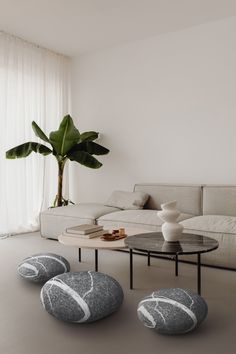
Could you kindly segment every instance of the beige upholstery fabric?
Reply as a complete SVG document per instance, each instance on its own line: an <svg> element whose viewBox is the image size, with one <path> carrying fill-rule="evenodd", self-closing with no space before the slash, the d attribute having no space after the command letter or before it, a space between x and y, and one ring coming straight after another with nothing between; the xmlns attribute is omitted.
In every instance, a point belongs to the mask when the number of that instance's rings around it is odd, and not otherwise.
<svg viewBox="0 0 236 354"><path fill-rule="evenodd" d="M184 233L191 233L210 237L216 239L219 243L219 248L215 251L210 252L202 255L202 263L204 264L211 265L236 269L235 244L236 246L236 217L225 216L217 215L203 215L205 216L200 216L189 219L180 223L184 226ZM193 256L183 256L179 259L183 259L191 261L195 261Z"/></svg>
<svg viewBox="0 0 236 354"><path fill-rule="evenodd" d="M236 186L204 186L203 191L203 214L220 215L236 216Z"/></svg>
<svg viewBox="0 0 236 354"><path fill-rule="evenodd" d="M97 221L98 224L109 228L110 226L119 227L129 227L140 228L152 231L160 231L161 229L162 222L158 216L156 210L127 210L123 211L120 211L100 217ZM180 214L179 221L192 217L192 215L186 214Z"/></svg>
<svg viewBox="0 0 236 354"><path fill-rule="evenodd" d="M221 267L236 269L235 245L236 239L236 234L215 233L204 231L194 230L194 234L201 235L209 237L216 239L219 243L219 247L218 249L208 253L202 254L201 259L202 257L202 264ZM180 256L179 259L191 261L196 261L196 256ZM193 229L184 229L184 232L189 233L193 233Z"/></svg>
<svg viewBox="0 0 236 354"><path fill-rule="evenodd" d="M204 216L199 216L186 220L180 223L186 228L186 229L194 231L204 231L214 233L235 234L236 234L236 217L217 215L202 215Z"/></svg>
<svg viewBox="0 0 236 354"><path fill-rule="evenodd" d="M105 206L101 204L95 203L82 203L84 204L65 206L67 207L62 207L54 208L46 210L40 214L40 228L42 236L48 238L53 238L57 239L60 234L68 227L83 224L95 224L97 218L105 214L111 213L120 209L112 207Z"/></svg>
<svg viewBox="0 0 236 354"><path fill-rule="evenodd" d="M108 206L115 207L126 210L126 209L131 210L135 210L142 209L144 205L147 201L149 197L148 193L142 192L134 192L118 191L114 191L105 204L106 205Z"/></svg>
<svg viewBox="0 0 236 354"><path fill-rule="evenodd" d="M202 214L201 206L202 187L199 185L176 185L154 184L136 184L134 188L135 191L142 191L148 193L150 196L145 206L145 209L152 209L161 210L161 204L173 200L177 200L177 208L183 213L198 215Z"/></svg>

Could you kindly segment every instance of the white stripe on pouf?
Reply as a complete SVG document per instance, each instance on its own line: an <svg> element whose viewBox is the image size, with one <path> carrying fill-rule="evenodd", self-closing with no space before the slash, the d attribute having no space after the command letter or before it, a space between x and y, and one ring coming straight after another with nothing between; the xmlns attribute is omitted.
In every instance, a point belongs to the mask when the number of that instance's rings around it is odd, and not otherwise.
<svg viewBox="0 0 236 354"><path fill-rule="evenodd" d="M91 316L89 308L87 304L80 295L69 286L59 279L51 279L53 280L49 280L46 284L58 287L64 291L73 298L76 302L82 309L84 313L84 317L80 320L79 321L75 321L73 322L81 323L87 321L90 317Z"/></svg>
<svg viewBox="0 0 236 354"><path fill-rule="evenodd" d="M34 266L28 263L25 263L21 264L18 268L18 272L23 276L28 278L32 277L36 277L37 276L39 272L37 268ZM33 273L35 274L29 275L27 275L20 272L20 269L23 268L29 269L35 272Z"/></svg>
<svg viewBox="0 0 236 354"><path fill-rule="evenodd" d="M138 312L141 312L142 314L151 324L150 326L146 326L150 328L155 328L156 324L156 323L153 317L146 309L143 305L138 308Z"/></svg>
<svg viewBox="0 0 236 354"><path fill-rule="evenodd" d="M46 274L48 273L49 269L47 269L43 263L37 260L36 259L36 263L40 265L40 267L41 265L44 270Z"/></svg>
<svg viewBox="0 0 236 354"><path fill-rule="evenodd" d="M193 323L192 327L187 330L186 332L190 331L197 326L197 319L194 313L187 307L183 304L171 299L162 297L156 297L154 298L150 298L142 300L141 303L142 304L146 302L156 302L158 305L158 302L162 302L170 304L179 308L189 315L190 318L192 319Z"/></svg>
<svg viewBox="0 0 236 354"><path fill-rule="evenodd" d="M58 261L64 268L66 272L67 270L67 268L64 262L57 258L52 256L46 255L39 255L41 256L36 256L28 257L27 259L28 261L33 259L44 258L52 259Z"/></svg>
<svg viewBox="0 0 236 354"><path fill-rule="evenodd" d="M94 285L93 278L91 272L92 271L88 271L89 276L90 274L91 284L91 288L83 295L83 299L90 293L94 290Z"/></svg>

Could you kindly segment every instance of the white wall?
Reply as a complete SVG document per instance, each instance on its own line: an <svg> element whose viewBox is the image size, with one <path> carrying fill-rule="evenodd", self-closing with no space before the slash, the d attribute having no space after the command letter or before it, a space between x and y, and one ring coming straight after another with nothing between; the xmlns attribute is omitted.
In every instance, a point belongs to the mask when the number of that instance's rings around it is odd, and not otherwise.
<svg viewBox="0 0 236 354"><path fill-rule="evenodd" d="M236 27L236 16L225 20L202 25L185 30L123 45L92 54L88 54L73 60L73 116L78 119L80 130L96 130L102 132L101 143L110 148L111 154L102 158L104 166L97 171L78 166L73 166L75 186L75 193L73 197L76 201L104 201L114 189L131 190L135 182L224 183L236 183L236 43L235 39Z"/></svg>

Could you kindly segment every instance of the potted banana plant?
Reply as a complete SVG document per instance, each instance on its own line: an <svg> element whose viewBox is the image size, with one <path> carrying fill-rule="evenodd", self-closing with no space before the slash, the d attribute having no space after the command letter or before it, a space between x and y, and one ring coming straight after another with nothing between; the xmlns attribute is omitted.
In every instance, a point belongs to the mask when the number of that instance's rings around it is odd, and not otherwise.
<svg viewBox="0 0 236 354"><path fill-rule="evenodd" d="M58 167L58 181L57 194L54 201L53 207L68 205L69 201L64 198L62 194L63 182L63 174L65 165L68 160L74 161L92 169L98 169L103 165L93 155L104 155L109 153L108 149L94 142L98 137L99 133L94 131L90 131L82 133L76 128L70 115L66 115L61 122L58 130L51 132L48 137L36 123L34 120L32 123L32 127L36 136L45 142L50 145L50 147L37 142L27 142L13 148L6 152L6 158L9 159L24 158L30 155L32 152L39 153L45 156L52 154L56 158Z"/></svg>

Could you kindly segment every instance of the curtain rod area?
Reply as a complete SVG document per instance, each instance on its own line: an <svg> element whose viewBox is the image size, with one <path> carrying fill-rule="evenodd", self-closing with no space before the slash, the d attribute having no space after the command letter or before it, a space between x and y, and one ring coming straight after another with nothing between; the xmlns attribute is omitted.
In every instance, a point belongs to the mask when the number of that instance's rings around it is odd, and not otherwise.
<svg viewBox="0 0 236 354"><path fill-rule="evenodd" d="M0 29L0 35L5 35L5 36L22 42L33 47L49 52L55 55L57 55L63 57L67 59L71 59L70 56L68 56L64 54L56 52L50 49L27 40L20 37L12 34Z"/></svg>

